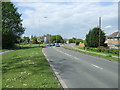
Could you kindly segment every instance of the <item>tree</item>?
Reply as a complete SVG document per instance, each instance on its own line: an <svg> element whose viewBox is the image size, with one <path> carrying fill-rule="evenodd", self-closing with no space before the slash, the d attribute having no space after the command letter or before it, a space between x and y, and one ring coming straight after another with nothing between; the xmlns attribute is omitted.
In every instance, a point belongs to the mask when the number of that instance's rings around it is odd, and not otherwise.
<svg viewBox="0 0 120 90"><path fill-rule="evenodd" d="M57 41L57 43L59 43L64 42L64 41L61 35L53 35L50 37L50 41L54 43Z"/></svg>
<svg viewBox="0 0 120 90"><path fill-rule="evenodd" d="M73 39L69 39L69 43L74 43L74 40Z"/></svg>
<svg viewBox="0 0 120 90"><path fill-rule="evenodd" d="M32 43L34 44L38 44L37 37L35 36L34 35Z"/></svg>
<svg viewBox="0 0 120 90"><path fill-rule="evenodd" d="M83 43L83 40L81 39L76 39L75 43L76 41L76 45L79 45L80 42Z"/></svg>
<svg viewBox="0 0 120 90"><path fill-rule="evenodd" d="M104 46L105 39L105 35L104 31L97 27L96 27L91 30L89 32L86 36L86 40L87 46L92 47L98 47L99 37L99 29L100 31L100 46Z"/></svg>
<svg viewBox="0 0 120 90"><path fill-rule="evenodd" d="M69 39L69 43L75 43L77 39L73 37L72 39Z"/></svg>
<svg viewBox="0 0 120 90"><path fill-rule="evenodd" d="M19 40L21 35L23 34L25 30L22 26L22 19L20 18L21 16L22 15L17 12L17 8L12 4L14 3L8 2L2 2L2 48L9 48L13 47L15 43Z"/></svg>
<svg viewBox="0 0 120 90"><path fill-rule="evenodd" d="M30 41L29 37L23 37L23 42L26 44L28 44Z"/></svg>

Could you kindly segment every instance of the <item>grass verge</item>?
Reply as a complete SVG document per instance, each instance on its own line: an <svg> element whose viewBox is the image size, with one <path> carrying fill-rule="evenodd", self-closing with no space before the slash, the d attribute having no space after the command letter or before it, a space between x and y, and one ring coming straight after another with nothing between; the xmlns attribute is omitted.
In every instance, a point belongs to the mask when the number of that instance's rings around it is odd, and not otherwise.
<svg viewBox="0 0 120 90"><path fill-rule="evenodd" d="M1 52L8 51L10 49L3 49L1 50L0 51Z"/></svg>
<svg viewBox="0 0 120 90"><path fill-rule="evenodd" d="M118 54L116 54L104 52L100 51L102 52L97 51L93 50L95 51L91 50L90 50L81 46L75 46L76 48L89 51L99 53L103 54L107 54L111 55L118 56ZM96 48L91 48L94 49L98 49ZM118 52L118 51L119 50L115 51ZM109 49L108 48L108 50L109 50ZM111 51L110 50L110 52L111 52Z"/></svg>
<svg viewBox="0 0 120 90"><path fill-rule="evenodd" d="M58 83L57 79L55 79L54 74L53 76L52 70L49 65L42 52L42 48L40 47L37 47L33 48L23 49L17 50L15 51L7 54L2 57L2 65L3 69L2 74L2 88L60 88L59 84Z"/></svg>
<svg viewBox="0 0 120 90"><path fill-rule="evenodd" d="M112 57L111 55L106 56L102 55L89 52L86 52L74 49L70 47L64 46L63 47L63 48L76 51L82 53L90 55L95 56L102 58L108 59L109 60L120 61L119 58Z"/></svg>
<svg viewBox="0 0 120 90"><path fill-rule="evenodd" d="M22 47L20 48L29 47L34 47L45 46L47 44L16 44L17 47Z"/></svg>

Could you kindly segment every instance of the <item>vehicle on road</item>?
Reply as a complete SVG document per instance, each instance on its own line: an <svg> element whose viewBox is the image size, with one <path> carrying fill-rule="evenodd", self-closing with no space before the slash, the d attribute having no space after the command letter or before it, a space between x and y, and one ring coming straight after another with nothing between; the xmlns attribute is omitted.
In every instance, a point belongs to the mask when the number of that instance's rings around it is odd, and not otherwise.
<svg viewBox="0 0 120 90"><path fill-rule="evenodd" d="M60 45L58 44L54 45L57 47L60 47Z"/></svg>
<svg viewBox="0 0 120 90"><path fill-rule="evenodd" d="M47 46L51 47L50 46L52 45L48 43Z"/></svg>
<svg viewBox="0 0 120 90"><path fill-rule="evenodd" d="M55 43L52 43L49 45L54 46L55 46Z"/></svg>

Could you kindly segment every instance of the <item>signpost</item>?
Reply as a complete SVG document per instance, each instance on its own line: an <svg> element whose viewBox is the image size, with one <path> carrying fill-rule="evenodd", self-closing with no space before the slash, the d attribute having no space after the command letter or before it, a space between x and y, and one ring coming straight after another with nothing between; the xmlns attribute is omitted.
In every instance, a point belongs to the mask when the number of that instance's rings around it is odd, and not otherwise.
<svg viewBox="0 0 120 90"><path fill-rule="evenodd" d="M44 37L44 43L48 42L47 41L47 37Z"/></svg>

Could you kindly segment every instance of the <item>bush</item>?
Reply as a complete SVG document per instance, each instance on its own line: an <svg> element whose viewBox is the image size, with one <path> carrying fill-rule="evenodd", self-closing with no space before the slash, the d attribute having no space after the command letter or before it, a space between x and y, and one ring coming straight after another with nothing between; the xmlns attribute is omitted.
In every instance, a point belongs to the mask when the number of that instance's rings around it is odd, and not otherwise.
<svg viewBox="0 0 120 90"><path fill-rule="evenodd" d="M79 45L79 42L76 42L76 45Z"/></svg>
<svg viewBox="0 0 120 90"><path fill-rule="evenodd" d="M102 48L98 48L86 47L87 50L90 51L100 52L109 53L113 54L118 55L118 50L116 49L108 49Z"/></svg>

